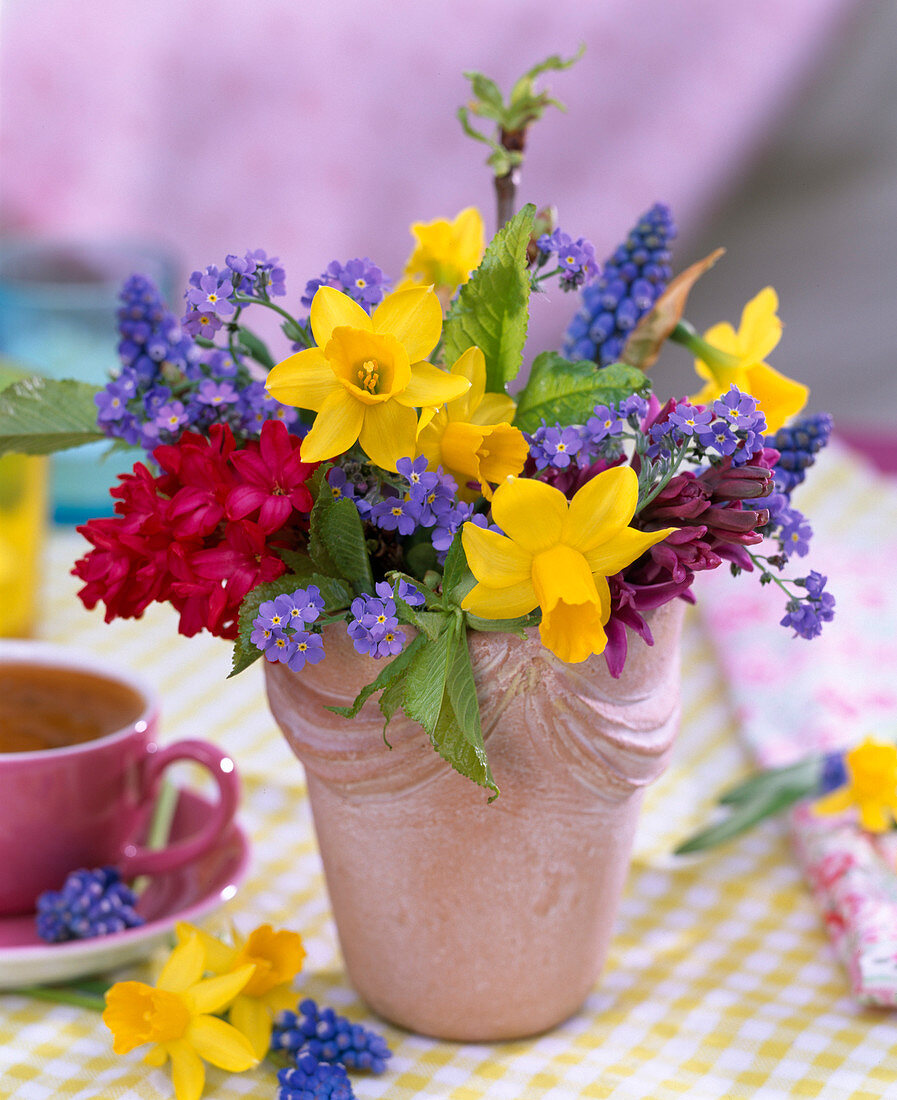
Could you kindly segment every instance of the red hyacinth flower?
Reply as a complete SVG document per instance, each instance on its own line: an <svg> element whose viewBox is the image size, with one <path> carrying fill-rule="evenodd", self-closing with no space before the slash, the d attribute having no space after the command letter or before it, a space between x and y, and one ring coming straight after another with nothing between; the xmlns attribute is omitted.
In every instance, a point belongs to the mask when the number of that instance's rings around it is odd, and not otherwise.
<svg viewBox="0 0 897 1100"><path fill-rule="evenodd" d="M257 450L246 448L233 454L231 461L242 483L231 489L227 497L226 510L230 520L241 520L257 512L257 524L268 535L280 529L290 517L294 509L307 515L311 510L313 502L306 480L319 464L302 462L301 453L301 439L290 434L282 421L271 419L263 424Z"/></svg>

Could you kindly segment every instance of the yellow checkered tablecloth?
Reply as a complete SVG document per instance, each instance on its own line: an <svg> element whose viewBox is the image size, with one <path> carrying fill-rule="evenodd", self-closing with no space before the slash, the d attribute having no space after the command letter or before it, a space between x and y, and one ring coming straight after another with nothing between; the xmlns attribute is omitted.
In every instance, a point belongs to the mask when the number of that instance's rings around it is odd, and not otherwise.
<svg viewBox="0 0 897 1100"><path fill-rule="evenodd" d="M383 1077L353 1077L359 1099L519 1100L726 1098L791 1096L863 1100L897 1096L897 1022L892 1014L858 1007L848 995L846 982L777 822L769 822L747 837L699 859L674 859L670 849L706 819L717 791L747 771L729 701L698 617L688 617L684 646L682 732L671 768L648 793L615 940L605 974L579 1014L549 1035L527 1041L493 1045L455 1045L421 1038L373 1021L344 978L313 835L301 767L290 755L266 709L259 666L228 682L230 646L207 637L181 638L169 609L154 606L141 622L103 623L101 614L83 610L68 570L83 548L77 536L56 534L49 548L39 636L130 665L156 684L163 698L165 740L195 736L213 739L235 757L245 785L241 820L254 845L251 874L223 914L245 931L265 921L302 932L309 953L300 989L354 1019L381 1027L395 1053ZM157 1098L172 1095L167 1071L145 1068L137 1052L120 1058L111 1052L111 1036L94 1013L0 993L0 1097L28 1100L59 1098ZM275 1074L264 1068L235 1076L209 1069L206 1097L274 1097ZM148 966L126 970L125 977L149 978Z"/></svg>

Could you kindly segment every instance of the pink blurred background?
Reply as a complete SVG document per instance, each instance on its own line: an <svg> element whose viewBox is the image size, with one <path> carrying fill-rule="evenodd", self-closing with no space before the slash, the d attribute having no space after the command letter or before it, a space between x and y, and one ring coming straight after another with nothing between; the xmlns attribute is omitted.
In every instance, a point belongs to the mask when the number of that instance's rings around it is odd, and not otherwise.
<svg viewBox="0 0 897 1100"><path fill-rule="evenodd" d="M587 54L574 68L543 80L569 109L548 114L532 133L518 200L558 206L562 228L593 240L600 259L610 252L641 213L657 199L671 203L681 230L673 255L677 269L721 243L729 253L694 294L689 316L700 327L739 316L744 302L768 282L777 287L787 331L772 363L812 386L811 408L832 410L843 424L892 425L897 395L890 324L897 232L894 45L897 40L897 5L875 0L756 0L751 4L722 4L715 0L635 0L550 4L521 0L371 3L352 0L217 0L156 0L151 5L124 0L5 0L0 8L3 172L0 227L3 237L138 238L167 247L185 274L232 253L260 246L284 260L294 311L306 282L333 260L368 255L397 277L412 245L407 226L478 204L494 229L494 205L485 149L463 136L454 112L469 94L463 71L479 68L506 89L522 71L552 51L568 56L584 41ZM557 291L533 308L532 347L557 346L576 301ZM675 349L662 388L678 393L695 388L690 359Z"/></svg>

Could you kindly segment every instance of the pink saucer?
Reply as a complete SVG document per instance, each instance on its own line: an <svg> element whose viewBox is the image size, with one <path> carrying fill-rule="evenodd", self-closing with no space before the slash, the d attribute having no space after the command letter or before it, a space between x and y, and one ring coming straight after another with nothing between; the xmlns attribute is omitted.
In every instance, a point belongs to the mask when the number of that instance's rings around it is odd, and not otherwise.
<svg viewBox="0 0 897 1100"><path fill-rule="evenodd" d="M36 935L34 915L0 917L0 989L11 989L18 986L62 982L87 975L106 972L142 959L170 939L177 920L196 921L234 896L248 869L250 852L248 838L236 823L232 824L213 849L187 867L154 876L141 894L137 907L147 924L116 934L60 944L47 944ZM171 840L186 839L197 831L208 814L211 803L194 792L182 790L179 795L171 830Z"/></svg>

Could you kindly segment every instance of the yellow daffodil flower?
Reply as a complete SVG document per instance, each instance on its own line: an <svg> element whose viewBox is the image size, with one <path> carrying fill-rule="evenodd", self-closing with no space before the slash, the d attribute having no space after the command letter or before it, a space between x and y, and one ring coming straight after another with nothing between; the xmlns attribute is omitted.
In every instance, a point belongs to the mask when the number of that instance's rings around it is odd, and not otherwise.
<svg viewBox="0 0 897 1100"><path fill-rule="evenodd" d="M296 993L292 991L292 981L302 968L305 952L300 934L284 930L275 931L269 923L256 928L246 939L233 930L233 946L229 946L208 934L182 921L175 928L179 941L184 942L194 935L198 936L206 954L206 968L216 974L224 975L237 971L249 964L254 965L254 972L246 985L239 991L230 1008L228 1019L248 1040L257 1057L262 1059L269 1050L273 1019L278 1012L296 1007Z"/></svg>
<svg viewBox="0 0 897 1100"><path fill-rule="evenodd" d="M505 619L526 615L538 606L542 609L541 643L563 661L575 664L604 651L607 640L604 628L612 610L606 577L614 575L675 529L645 532L629 527L638 499L638 478L631 466L619 466L601 472L585 484L569 502L559 490L538 480L509 478L496 489L492 503L492 519L506 533L502 535L465 522L461 538L469 566L478 583L462 601L462 608L482 618Z"/></svg>
<svg viewBox="0 0 897 1100"><path fill-rule="evenodd" d="M318 414L302 445L303 460L314 462L336 457L358 442L371 460L384 469L395 470L398 460L415 452L417 428L415 408L440 405L465 393L470 384L466 378L450 374L424 360L440 339L443 313L432 287L417 287L388 295L371 316L347 295L323 285L314 295L309 319L317 346L296 353L272 369L266 381L268 392L284 404L315 410Z"/></svg>
<svg viewBox="0 0 897 1100"><path fill-rule="evenodd" d="M214 1015L234 999L253 977L254 965L244 965L223 976L201 980L206 968L205 952L198 936L194 935L175 948L162 970L156 986L134 981L116 983L107 992L103 1021L113 1034L113 1051L122 1055L146 1043L155 1044L143 1059L148 1065L161 1066L171 1058L173 1083L177 1100L199 1100L205 1083L204 1060L229 1072L241 1072L256 1065L259 1059L244 1035L235 1027Z"/></svg>
<svg viewBox="0 0 897 1100"><path fill-rule="evenodd" d="M765 357L775 348L781 338L782 324L777 314L778 298L773 287L765 287L744 307L738 332L727 322L720 323L705 331L704 341L723 354L717 358L708 351L707 359L695 359L695 370L706 382L704 388L690 400L694 403L707 405L727 391L732 384L755 398L765 415L769 432L776 432L790 417L803 410L809 395L808 387L779 373L764 362Z"/></svg>
<svg viewBox="0 0 897 1100"><path fill-rule="evenodd" d="M438 219L427 223L417 222L410 226L416 245L404 268L405 280L399 288L417 284L433 284L444 305L457 288L468 280L472 271L477 267L484 253L485 235L483 219L477 208L469 207L460 212L453 221Z"/></svg>
<svg viewBox="0 0 897 1100"><path fill-rule="evenodd" d="M459 486L458 497L471 502L480 492L489 499L493 496L489 483L497 483L522 471L528 452L528 445L521 431L510 424L515 412L514 400L505 394L485 393L486 369L484 355L478 347L470 347L454 364L450 373L469 379L471 388L436 412L422 414L418 437L418 451L426 457L429 469L435 470L440 466L455 479ZM479 483L479 490L466 487L470 481Z"/></svg>
<svg viewBox="0 0 897 1100"><path fill-rule="evenodd" d="M815 811L822 814L836 814L854 806L858 807L863 828L877 833L886 831L897 818L897 746L891 743L883 743L867 738L863 743L845 754L845 763L848 776L847 784L825 796L815 803Z"/></svg>

